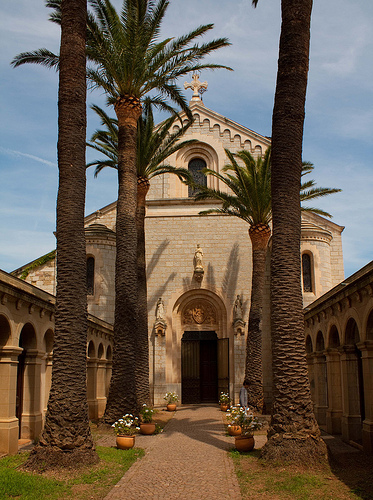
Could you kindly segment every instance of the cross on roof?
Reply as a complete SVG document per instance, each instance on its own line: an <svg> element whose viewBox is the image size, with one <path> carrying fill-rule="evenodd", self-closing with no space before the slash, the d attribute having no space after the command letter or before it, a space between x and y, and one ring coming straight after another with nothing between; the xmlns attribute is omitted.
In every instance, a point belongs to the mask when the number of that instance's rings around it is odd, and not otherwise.
<svg viewBox="0 0 373 500"><path fill-rule="evenodd" d="M193 90L192 101L201 101L200 93L202 96L202 93L206 90L208 85L207 81L203 82L200 82L198 73L194 73L192 76L192 82L190 83L185 82L184 84L184 88L186 89L190 88Z"/></svg>

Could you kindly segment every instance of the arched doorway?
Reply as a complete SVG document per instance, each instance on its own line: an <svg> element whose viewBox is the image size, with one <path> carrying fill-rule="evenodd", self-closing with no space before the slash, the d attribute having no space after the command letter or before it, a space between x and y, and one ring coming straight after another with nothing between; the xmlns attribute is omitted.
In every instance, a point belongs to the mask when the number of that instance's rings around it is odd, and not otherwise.
<svg viewBox="0 0 373 500"><path fill-rule="evenodd" d="M182 402L188 404L217 402L218 396L217 348L217 336L215 331L185 331L182 338L181 351L182 383Z"/></svg>
<svg viewBox="0 0 373 500"><path fill-rule="evenodd" d="M229 339L224 335L216 304L206 295L192 298L184 303L181 316L181 326L183 331L181 341L181 386L182 402L188 404L211 403L217 403L219 391L229 392Z"/></svg>

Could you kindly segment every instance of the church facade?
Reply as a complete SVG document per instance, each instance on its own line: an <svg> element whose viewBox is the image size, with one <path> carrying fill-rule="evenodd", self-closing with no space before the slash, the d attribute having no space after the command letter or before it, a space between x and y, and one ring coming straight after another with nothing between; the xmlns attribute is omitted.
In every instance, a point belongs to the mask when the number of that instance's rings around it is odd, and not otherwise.
<svg viewBox="0 0 373 500"><path fill-rule="evenodd" d="M192 403L216 401L219 391L229 391L232 395L237 394L244 374L246 324L250 303L252 271L251 267L252 257L247 224L239 219L219 214L202 216L198 213L217 205L211 201L195 202L188 188L175 175L168 174L152 179L148 196L145 227L146 238L151 385L154 404L161 404L166 391L177 391L183 402ZM263 154L270 143L270 139L254 132L205 107L196 91L190 106L196 121L183 138L197 140L176 153L167 160L171 165L190 169L194 173L205 167L220 172L226 161L225 149L235 152L246 149L256 157ZM86 217L87 260L90 276L88 303L89 313L111 324L114 318L115 236L116 204L114 203ZM342 227L319 216L305 213L302 218L302 238L301 249L305 272L304 281L304 304L308 305L344 278L341 239ZM271 396L271 365L269 323L269 273L267 273L267 285L263 324L264 330L263 346L264 386L266 404L270 408ZM55 290L55 276L54 259L28 273L26 281L52 294ZM215 178L208 178L211 187L223 189ZM157 303L162 304L162 314L157 309ZM240 311L237 316L237 302Z"/></svg>
<svg viewBox="0 0 373 500"><path fill-rule="evenodd" d="M175 390L182 403L216 403L220 391L228 391L236 402L244 374L248 314L250 305L252 270L252 253L247 224L240 219L220 214L200 215L201 211L217 206L212 200L195 202L189 189L175 176L168 174L152 179L147 201L145 222L148 293L150 368L150 387L154 405L162 405L164 393ZM85 220L87 257L88 310L91 320L87 350L88 370L88 394L91 418L98 418L104 411L111 370L112 328L114 317L115 239L116 207L115 202L87 216ZM220 172L227 160L225 149L235 152L246 149L255 157L263 154L270 144L269 139L205 107L196 90L190 104L195 120L183 138L197 140L169 157L168 163L177 167L189 168L197 178L204 167ZM341 235L343 227L315 214L303 213L301 240L303 301L305 308L344 279ZM55 300L55 256L52 252L48 257L23 266L11 274L24 279L24 285L45 294L42 298L46 303ZM40 380L33 379L44 401L38 404L36 392L32 403L38 407L40 426L43 418L49 385L53 323L52 314L48 309L47 324L40 327L41 340L36 341L33 348L40 351ZM272 387L269 294L269 265L271 245L269 243L263 311L263 380L266 409L271 409ZM16 310L16 299L0 305L0 332L7 330L2 347L19 349L22 324L12 320L11 302ZM222 189L216 178L206 178L209 186ZM18 351L14 351L12 364L17 364ZM48 353L43 331L48 331ZM36 432L25 431L25 435L36 437ZM33 325L32 317L26 315L29 323ZM15 378L18 372L9 370Z"/></svg>

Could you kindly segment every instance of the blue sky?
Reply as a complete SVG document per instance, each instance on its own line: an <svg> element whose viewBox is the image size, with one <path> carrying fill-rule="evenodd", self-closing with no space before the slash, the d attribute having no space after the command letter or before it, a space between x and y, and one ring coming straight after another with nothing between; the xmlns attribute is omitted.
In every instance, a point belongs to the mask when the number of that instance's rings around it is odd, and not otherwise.
<svg viewBox="0 0 373 500"><path fill-rule="evenodd" d="M304 139L304 159L315 163L314 177L319 185L343 188L343 192L318 202L318 206L332 213L334 222L345 227L343 238L345 272L348 276L373 259L373 147L373 29L373 2L365 0L329 0L314 2L312 23L310 68ZM58 52L59 42L59 28L48 21L49 11L42 0L19 0L11 2L2 2L0 8L1 49L0 54L1 85L0 90L1 127L0 140L0 267L8 272L54 249L55 209L58 178L56 155L57 127L57 76L55 72L33 65L12 69L9 63L17 53L44 47ZM263 135L271 136L271 117L277 69L278 41L280 29L280 0L260 0L257 9L253 9L249 0L228 2L220 0L171 0L163 27L162 37L175 36L185 33L201 24L214 23L215 27L209 38L227 36L233 45L216 53L212 58L216 62L232 66L235 72L219 71L202 73L201 78L210 84L203 98L206 106ZM116 178L114 170L106 169L94 180L92 170L87 173L86 214L91 213L116 199ZM104 97L99 93L88 92L88 102L104 106ZM93 114L89 111L87 137L100 125ZM114 0L113 4L120 8L121 1Z"/></svg>

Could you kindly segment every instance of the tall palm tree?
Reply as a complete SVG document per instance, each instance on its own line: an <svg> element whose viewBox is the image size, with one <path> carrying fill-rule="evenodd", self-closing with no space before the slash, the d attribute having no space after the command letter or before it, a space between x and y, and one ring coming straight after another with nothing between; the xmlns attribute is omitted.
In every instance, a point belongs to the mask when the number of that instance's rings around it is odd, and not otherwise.
<svg viewBox="0 0 373 500"><path fill-rule="evenodd" d="M167 106L167 97L189 113L186 102L177 84L177 78L197 69L222 67L216 64L200 62L204 56L229 43L226 39L219 39L200 45L195 40L212 29L212 25L201 26L184 36L174 39L159 40L159 33L162 20L169 4L168 0L124 0L120 16L108 0L89 0L94 14L89 21L89 33L87 47L87 58L94 63L94 67L88 70L88 77L94 87L102 88L107 96L107 103L113 106L118 119L118 189L116 235L116 262L114 342L113 368L106 409L103 420L110 423L125 411L136 411L140 403L137 399L135 382L138 315L137 234L137 171L136 167L137 121L141 114L142 100L156 91L151 97L152 103Z"/></svg>
<svg viewBox="0 0 373 500"><path fill-rule="evenodd" d="M52 379L44 428L39 441L29 458L29 466L39 469L62 465L67 466L76 463L93 463L98 461L89 427L86 381L87 304L86 299L86 255L84 230L85 176L86 85L85 60L86 19L87 11L86 0L63 0L62 5L58 113L58 154L59 184L57 206L57 289Z"/></svg>
<svg viewBox="0 0 373 500"><path fill-rule="evenodd" d="M314 416L307 370L304 336L304 323L302 309L300 246L301 224L299 187L301 183L302 149L306 91L308 78L310 27L312 0L281 0L281 13L282 19L275 98L272 121L272 181L273 227L271 268L271 314L273 373L273 407L267 443L262 451L262 457L268 460L292 460L296 462L317 462L326 457L326 447L320 436L320 431ZM259 0L252 0L255 7Z"/></svg>
<svg viewBox="0 0 373 500"><path fill-rule="evenodd" d="M196 140L179 141L181 137L191 125L191 121L179 128L176 132L170 133L171 128L179 117L176 113L156 127L155 127L151 103L146 100L143 111L137 123L137 144L136 155L137 177L137 212L136 216L137 228L137 262L138 284L138 300L139 308L137 332L136 367L136 375L137 397L139 402L147 403L150 399L149 388L149 367L148 324L147 287L145 249L145 201L150 185L150 180L154 177L168 173L176 174L181 180L191 181L191 174L187 169L177 168L164 163L169 156ZM95 177L104 167L118 168L118 120L107 115L105 111L97 106L91 106L100 117L101 123L106 129L95 131L87 145L104 155L105 159L92 161L87 166L96 166Z"/></svg>
<svg viewBox="0 0 373 500"><path fill-rule="evenodd" d="M86 55L93 66L86 72L93 88L100 88L106 93L108 105L113 105L118 119L118 190L116 232L117 249L116 256L115 306L113 368L104 420L111 423L125 412L136 411L138 404L135 387L135 359L138 305L137 288L137 247L136 214L137 183L136 164L137 121L141 114L142 102L145 97L151 95L152 102L169 110L167 98L182 108L191 119L190 111L177 83L177 78L201 69L231 68L213 63L202 63L203 58L216 50L230 44L226 38L219 38L206 43L197 44L196 40L211 30L213 25L202 25L184 36L160 40L159 36L161 24L169 4L169 0L124 0L120 16L109 0L88 0L93 12L88 13ZM58 56L45 49L21 54L12 61L13 66L31 62L58 69ZM59 0L53 0L46 3L55 10L51 20L59 22Z"/></svg>
<svg viewBox="0 0 373 500"><path fill-rule="evenodd" d="M224 175L209 169L203 170L206 174L217 178L223 184L229 188L229 193L204 186L197 186L196 200L211 198L223 201L222 207L210 209L200 214L220 213L238 217L249 224L249 234L252 246L252 275L251 298L248 326L245 371L245 378L249 380L248 397L249 405L254 407L261 413L263 409L262 355L262 308L264 289L265 265L268 241L271 235L270 222L272 218L271 187L271 148L268 148L264 157L254 158L249 152L244 150L234 154L226 150L230 163L223 167ZM316 187L314 179L303 183L300 188L302 202L341 191L341 189ZM327 212L316 208L302 207L303 210L331 217ZM311 173L314 167L311 163L305 161L302 176ZM235 159L241 160L241 166Z"/></svg>

